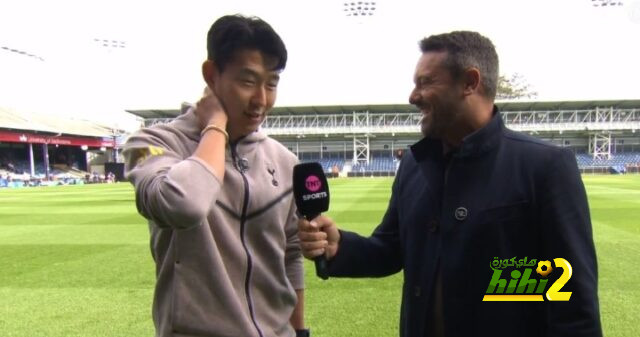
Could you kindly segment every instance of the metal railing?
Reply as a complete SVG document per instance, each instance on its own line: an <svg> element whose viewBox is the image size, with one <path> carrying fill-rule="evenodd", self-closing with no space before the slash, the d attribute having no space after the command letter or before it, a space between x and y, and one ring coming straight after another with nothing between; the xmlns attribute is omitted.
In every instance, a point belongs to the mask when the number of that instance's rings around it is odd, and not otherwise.
<svg viewBox="0 0 640 337"><path fill-rule="evenodd" d="M399 113L371 113L367 111L353 111L352 113L342 114L286 115L272 115L268 116L262 126L266 133L275 136L315 135L366 134L386 134L390 135L399 134L418 134L420 130L420 121L422 117L420 112L409 113L405 112ZM610 107L593 109L573 110L533 111L502 111L502 116L507 126L513 130L531 132L589 131L640 130L640 109L620 109ZM166 123L172 119L149 119L144 122L148 126L159 123Z"/></svg>

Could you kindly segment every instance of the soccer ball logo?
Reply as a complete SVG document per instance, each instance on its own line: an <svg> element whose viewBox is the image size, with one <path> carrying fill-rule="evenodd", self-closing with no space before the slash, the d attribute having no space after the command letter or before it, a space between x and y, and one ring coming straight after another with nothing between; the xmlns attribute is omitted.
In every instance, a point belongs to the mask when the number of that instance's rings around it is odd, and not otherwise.
<svg viewBox="0 0 640 337"><path fill-rule="evenodd" d="M539 261L538 264L538 268L537 266L536 272L543 277L545 277L545 278L550 274L553 269L551 266L551 262L549 261Z"/></svg>

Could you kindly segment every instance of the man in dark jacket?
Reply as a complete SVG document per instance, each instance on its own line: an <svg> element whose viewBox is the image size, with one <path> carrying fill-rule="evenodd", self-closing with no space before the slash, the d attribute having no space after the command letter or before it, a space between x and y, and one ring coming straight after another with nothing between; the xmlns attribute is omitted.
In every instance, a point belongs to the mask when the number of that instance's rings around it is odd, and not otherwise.
<svg viewBox="0 0 640 337"><path fill-rule="evenodd" d="M390 275L403 269L404 275L400 329L401 336L602 336L597 293L597 266L587 199L574 156L570 151L507 129L494 103L498 74L498 57L491 41L475 32L459 31L425 38L420 44L422 54L416 67L410 100L423 114L421 125L424 138L413 146L403 159L392 188L391 200L381 223L368 238L338 229L331 219L322 215L311 221L299 220L299 234L304 255L309 258L324 254L329 261L329 275L341 277L376 277Z"/></svg>

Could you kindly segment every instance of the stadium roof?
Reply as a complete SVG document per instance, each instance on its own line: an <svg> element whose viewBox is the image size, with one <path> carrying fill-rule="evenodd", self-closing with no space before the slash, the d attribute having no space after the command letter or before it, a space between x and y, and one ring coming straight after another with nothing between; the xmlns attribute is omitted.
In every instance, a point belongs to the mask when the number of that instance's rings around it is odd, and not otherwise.
<svg viewBox="0 0 640 337"><path fill-rule="evenodd" d="M499 101L495 103L502 111L543 111L595 109L597 107L612 107L622 109L640 109L640 100L595 100L593 101ZM368 111L372 113L385 113L392 112L396 113L409 112L418 112L417 108L409 104L384 104L382 105L340 105L306 106L274 107L270 113L272 115L324 114L332 114L351 113L355 111ZM174 118L181 114L181 108L164 110L160 109L138 110L126 110L130 113L146 119L155 118Z"/></svg>
<svg viewBox="0 0 640 337"><path fill-rule="evenodd" d="M640 108L640 99L636 99L632 100L604 100L582 101L531 101L527 102L523 101L499 101L495 104L502 110L507 111L545 111L568 110L584 110L593 109L597 107L613 107L619 109L636 109Z"/></svg>
<svg viewBox="0 0 640 337"><path fill-rule="evenodd" d="M174 118L181 114L180 109L171 109L167 110L155 109L151 109L149 110L126 110L128 112L145 119L156 118Z"/></svg>
<svg viewBox="0 0 640 337"><path fill-rule="evenodd" d="M0 129L9 129L29 131L34 131L72 135L98 137L112 137L116 134L124 133L124 130L116 130L92 122L74 119L50 116L11 109L0 106Z"/></svg>

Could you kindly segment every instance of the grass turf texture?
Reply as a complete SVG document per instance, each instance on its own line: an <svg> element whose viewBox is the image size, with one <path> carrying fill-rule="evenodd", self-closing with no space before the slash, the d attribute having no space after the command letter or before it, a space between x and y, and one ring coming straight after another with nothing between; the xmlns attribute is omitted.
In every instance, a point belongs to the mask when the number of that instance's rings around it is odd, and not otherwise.
<svg viewBox="0 0 640 337"><path fill-rule="evenodd" d="M150 310L154 281L154 267L150 255L146 222L136 213L131 186L124 184L50 187L0 191L0 334L7 337L20 336L153 336ZM635 285L640 278L640 175L621 176L584 176L590 203L599 263L601 315L606 336L636 336L640 326L636 316L640 308L640 289ZM383 336L397 336L401 284L401 274L381 279L332 279L323 282L315 277L313 263L306 260L306 321L314 337ZM387 205L392 180L387 178L331 179L331 208L329 214L344 228L367 235L380 220Z"/></svg>

